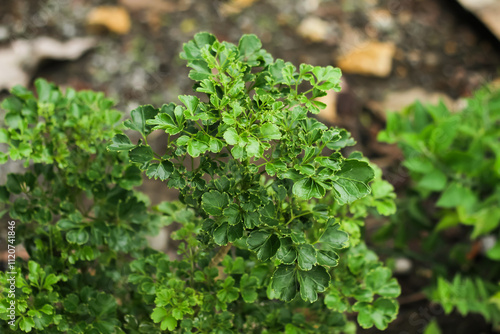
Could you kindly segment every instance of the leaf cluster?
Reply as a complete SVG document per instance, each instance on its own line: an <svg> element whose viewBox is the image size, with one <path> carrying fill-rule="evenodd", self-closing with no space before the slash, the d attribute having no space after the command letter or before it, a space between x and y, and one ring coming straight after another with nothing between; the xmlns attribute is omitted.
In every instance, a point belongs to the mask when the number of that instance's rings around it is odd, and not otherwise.
<svg viewBox="0 0 500 334"><path fill-rule="evenodd" d="M29 254L29 260L16 259L16 267L6 271L16 273L16 321L13 327L7 324L9 274L0 272L0 285L2 330L41 333L123 333L127 325L125 314L152 324L148 308L136 303L136 298L125 279L130 271L128 264L131 258L144 256L147 244L146 235L154 235L163 223L160 215L149 213L147 199L132 188L142 183L141 170L127 161L127 155L117 155L106 150L107 141L116 133L121 113L112 109L113 102L100 93L88 91L77 92L69 88L64 94L58 87L43 80L36 80L37 95L21 87L13 88L12 95L3 101L2 108L6 111L5 122L0 129L0 141L8 144L6 152L2 152L2 164L7 156L14 160L21 160L27 168L23 171L8 174L4 185L0 185L0 216L7 214L15 223L15 238L7 239L11 246L22 244Z"/></svg>

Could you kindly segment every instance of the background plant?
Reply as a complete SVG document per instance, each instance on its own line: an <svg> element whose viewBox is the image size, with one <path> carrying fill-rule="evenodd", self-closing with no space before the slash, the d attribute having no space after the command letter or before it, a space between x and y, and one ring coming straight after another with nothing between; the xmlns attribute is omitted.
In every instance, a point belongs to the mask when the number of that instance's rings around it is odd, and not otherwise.
<svg viewBox="0 0 500 334"><path fill-rule="evenodd" d="M347 324L344 312L358 312L358 322L365 328L373 326L383 330L395 317L399 308L394 299L401 292L391 273L362 242L361 234L368 207L374 206L384 215L394 210L392 186L377 178L377 192L371 195L369 185L376 174L358 152L344 158L340 150L355 143L345 129L329 128L306 114L318 113L323 104L315 100L331 89L340 90L340 70L332 67L295 66L280 59L275 61L262 47L256 35L244 35L237 45L217 41L212 34L200 33L185 45L181 57L187 60L195 91L206 96L180 95L181 106L171 103L158 108L148 105L133 110L125 126L140 133L142 138L136 145L124 134L115 135L110 151L128 151L129 157L151 178L160 179L180 191L181 207L166 204L157 208L184 225L173 236L184 241L179 249L180 260L172 261L159 254L135 261L131 266L136 273L129 278L135 285L152 287L141 291L145 302L156 304L151 318L165 330L185 332L230 333L236 330L248 332L311 332L354 331L352 324ZM167 134L163 152L155 152L148 143L148 136L157 129ZM353 236L350 240L347 229Z"/></svg>
<svg viewBox="0 0 500 334"><path fill-rule="evenodd" d="M405 157L403 164L408 170L411 178L411 187L399 213L405 217L396 215L392 226L388 225L380 234L394 235L397 245L408 253L407 244L415 236L421 236L423 231L430 233L423 243L423 254L410 254L421 259L426 256L432 256L431 267L435 273L436 284L429 293L432 300L439 301L448 314L456 307L463 315L472 312L480 313L497 327L500 314L500 246L499 238L500 209L500 90L486 87L475 93L473 97L467 100L467 106L461 112L452 113L444 104L424 106L418 102L398 113L389 114L385 131L380 134L379 139L391 143L398 143ZM456 234L458 241L450 243L445 232Z"/></svg>
<svg viewBox="0 0 500 334"><path fill-rule="evenodd" d="M37 96L20 86L13 88L11 96L3 100L2 107L6 112L5 122L0 129L0 142L8 145L7 151L0 153L0 162L5 163L8 158L23 161L26 170L7 175L6 183L0 189L0 215L16 221L16 243L24 245L29 255L29 260L16 259L17 270L16 285L16 327L7 325L7 308L9 304L7 274L0 272L0 313L2 333L26 332L39 333L116 333L133 332L133 321L143 321L143 332L154 333L149 317L152 308L144 305L128 281L129 261L155 252L147 249L146 235L155 234L162 223L161 216L147 212L148 198L132 189L142 182L140 170L128 162L126 154L117 155L106 150L106 143L116 132L121 113L112 109L114 103L101 93L68 89L64 93L57 87L42 80L36 80Z"/></svg>

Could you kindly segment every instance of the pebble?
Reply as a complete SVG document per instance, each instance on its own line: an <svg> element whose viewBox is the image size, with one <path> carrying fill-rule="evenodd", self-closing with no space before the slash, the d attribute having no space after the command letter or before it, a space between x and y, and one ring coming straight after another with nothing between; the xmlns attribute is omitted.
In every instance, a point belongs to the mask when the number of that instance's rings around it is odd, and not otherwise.
<svg viewBox="0 0 500 334"><path fill-rule="evenodd" d="M344 72L371 76L386 77L391 73L392 67L392 61L396 48L394 43L390 42L381 43L383 42L370 41L363 43L352 50L344 54L337 59L338 65Z"/></svg>

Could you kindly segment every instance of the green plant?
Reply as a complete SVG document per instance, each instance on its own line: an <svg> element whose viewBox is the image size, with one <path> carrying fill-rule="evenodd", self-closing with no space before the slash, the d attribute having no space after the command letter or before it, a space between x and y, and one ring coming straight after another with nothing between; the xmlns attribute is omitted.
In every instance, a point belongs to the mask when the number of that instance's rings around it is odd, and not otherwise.
<svg viewBox="0 0 500 334"><path fill-rule="evenodd" d="M411 178L411 185L403 212L406 219L396 216L396 223L386 229L395 228L398 244L403 248L413 236L419 236L423 230L431 234L425 240L423 250L432 255L433 269L437 274L437 286L430 293L433 299L439 301L449 314L455 305L461 313L475 312L483 314L488 321L493 321L497 326L500 313L500 287L498 283L500 276L500 244L499 239L500 227L500 90L484 87L468 100L467 107L457 113L450 112L444 104L424 106L417 102L400 112L388 114L387 129L380 134L379 139L391 143L398 143L405 156L403 164L408 170ZM442 232L454 230L460 237L459 242L449 243ZM487 240L493 240L493 246L485 247L485 254L477 254L477 249L487 245ZM454 275L453 283L449 283L444 279ZM469 277L461 278L460 273Z"/></svg>
<svg viewBox="0 0 500 334"><path fill-rule="evenodd" d="M7 212L10 219L8 246L23 244L29 255L29 261L18 258L6 272L0 272L0 316L2 333L30 332L35 333L133 333L131 321L143 321L148 334L147 326L155 327L149 319L152 308L144 304L127 281L130 261L155 252L146 248L146 235L156 233L163 220L161 216L147 212L148 201L143 194L134 191L133 187L141 184L141 170L129 163L126 154L117 155L106 150L107 143L117 130L116 126L122 114L112 108L113 102L100 93L67 89L64 94L57 87L42 80L36 80L37 97L25 88L15 87L1 105L5 112L5 122L0 129L0 143L6 143L7 151L0 153L2 165L9 158L24 161L25 171L8 174L5 184L0 186L0 215L5 222ZM15 296L11 295L10 284L11 276L15 276ZM15 302L15 319L10 317L11 300Z"/></svg>
<svg viewBox="0 0 500 334"><path fill-rule="evenodd" d="M396 317L398 306L394 299L401 291L391 273L366 246L362 239L364 220L371 206L384 215L394 211L392 186L380 179L380 170L373 184L377 191L370 195L370 185L375 175L368 162L357 152L345 159L340 150L355 143L345 129L329 128L307 114L318 113L324 105L315 100L331 89L340 90L340 70L332 67L315 67L303 64L298 69L290 63L274 59L262 47L255 35L244 35L237 45L217 41L212 34L200 33L185 45L181 58L187 60L195 91L205 95L180 95L180 105L170 103L158 108L148 105L133 110L125 126L140 133L141 139L135 144L124 133L115 136L108 150L128 153L130 159L151 178L159 179L180 191L180 204L166 203L157 208L182 226L172 237L183 241L179 249L179 259L170 260L162 253L135 260L130 266L134 272L128 279L140 288L145 303L155 305L152 317L162 330L207 333L302 333L353 332L356 328L345 317L345 312L358 312L358 323L365 328L375 326L382 330ZM155 129L166 133L164 148L156 153L148 143L148 137Z"/></svg>

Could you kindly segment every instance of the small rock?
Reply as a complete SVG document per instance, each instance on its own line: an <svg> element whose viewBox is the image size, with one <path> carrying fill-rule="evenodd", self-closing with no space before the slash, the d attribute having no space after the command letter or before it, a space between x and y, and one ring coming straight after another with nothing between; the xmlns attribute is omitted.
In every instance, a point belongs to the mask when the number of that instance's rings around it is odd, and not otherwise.
<svg viewBox="0 0 500 334"><path fill-rule="evenodd" d="M339 57L337 61L340 68L345 72L364 75L370 75L380 77L387 77L390 73L392 69L392 59L396 49L394 43L390 42L383 43L371 41L363 43L352 50Z"/></svg>
<svg viewBox="0 0 500 334"><path fill-rule="evenodd" d="M119 34L125 34L129 32L131 27L131 23L129 14L127 10L123 7L113 6L100 6L93 9L87 16L87 24L91 29L100 28L104 28L112 32Z"/></svg>
<svg viewBox="0 0 500 334"><path fill-rule="evenodd" d="M495 246L497 242L497 238L495 236L491 235L488 235L481 238L481 252L482 254L486 254L489 250Z"/></svg>
<svg viewBox="0 0 500 334"><path fill-rule="evenodd" d="M317 17L313 16L309 16L302 21L297 29L297 33L302 37L315 42L321 42L326 40L328 35L329 28L329 24L321 19Z"/></svg>
<svg viewBox="0 0 500 334"><path fill-rule="evenodd" d="M460 4L479 18L490 30L500 41L500 1L496 0L457 0Z"/></svg>
<svg viewBox="0 0 500 334"><path fill-rule="evenodd" d="M395 259L394 266L394 273L397 274L409 274L413 266L412 262L407 258L401 257Z"/></svg>

